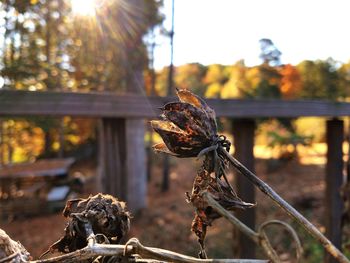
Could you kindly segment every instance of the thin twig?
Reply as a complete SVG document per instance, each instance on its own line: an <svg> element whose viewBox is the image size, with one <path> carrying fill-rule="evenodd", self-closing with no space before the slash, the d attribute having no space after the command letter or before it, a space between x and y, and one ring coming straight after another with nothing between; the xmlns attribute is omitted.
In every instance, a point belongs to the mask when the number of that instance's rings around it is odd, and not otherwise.
<svg viewBox="0 0 350 263"><path fill-rule="evenodd" d="M235 259L200 259L188 256L167 250L156 248L143 246L136 238L133 238L128 241L126 245L96 244L98 243L90 244L84 248L73 252L56 257L42 260L33 261L30 263L51 263L56 262L63 263L70 263L94 258L98 256L112 256L129 257L134 254L138 254L141 258L154 259L157 261L175 262L194 263L205 263L209 262L214 263L265 263L269 262L265 260ZM138 261L142 261L141 259Z"/></svg>
<svg viewBox="0 0 350 263"><path fill-rule="evenodd" d="M271 198L274 202L284 210L285 210L288 215L293 218L311 234L315 239L319 241L328 252L336 259L341 263L350 263L349 259L346 258L344 254L329 241L317 228L295 209L275 192L272 188L259 178L242 164L228 153L224 148L220 146L219 150L223 153L233 166L243 175L249 180L265 194Z"/></svg>
<svg viewBox="0 0 350 263"><path fill-rule="evenodd" d="M281 261L277 253L273 248L264 232L257 233L244 224L231 213L221 206L211 195L211 194L206 191L202 192L203 197L213 209L215 209L218 213L224 217L232 224L248 237L254 242L259 245L261 245L264 251L270 260L275 263L280 263Z"/></svg>
<svg viewBox="0 0 350 263"><path fill-rule="evenodd" d="M173 262L196 263L206 262L221 263L256 263L269 262L265 260L245 259L246 260L240 259L201 259L188 256L184 255L174 252L162 249L149 247L145 247L136 239L132 239L126 244L132 244L135 249L134 253L138 254L142 257L147 258L151 258Z"/></svg>
<svg viewBox="0 0 350 263"><path fill-rule="evenodd" d="M4 258L0 259L0 263L11 262L12 262L13 259L20 256L20 252L16 252Z"/></svg>
<svg viewBox="0 0 350 263"><path fill-rule="evenodd" d="M265 230L264 229L270 225L278 225L283 227L288 231L292 238L295 243L296 249L296 257L298 261L300 261L303 251L299 238L295 230L288 224L282 221L276 220L271 220L266 222L265 222L259 226L259 230L258 231L260 235L265 234Z"/></svg>

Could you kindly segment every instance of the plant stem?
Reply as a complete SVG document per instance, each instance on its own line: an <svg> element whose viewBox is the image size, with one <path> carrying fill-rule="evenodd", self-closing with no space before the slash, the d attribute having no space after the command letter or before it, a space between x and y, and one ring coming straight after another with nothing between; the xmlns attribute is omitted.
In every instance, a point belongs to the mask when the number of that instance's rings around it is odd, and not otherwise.
<svg viewBox="0 0 350 263"><path fill-rule="evenodd" d="M134 262L134 260L129 258L132 254L137 254L146 260L151 258L150 262L162 261L163 262L171 262L194 263L265 263L269 262L265 260L235 259L200 259L191 257L167 250L156 248L143 246L136 238L133 238L128 241L126 245L102 244L92 243L84 248L67 254L52 258L34 261L29 262L32 263L46 263L63 262L67 263L78 262L94 258L98 256L116 256L125 257L127 261ZM156 261L152 260L156 259Z"/></svg>
<svg viewBox="0 0 350 263"><path fill-rule="evenodd" d="M232 224L248 237L254 242L259 245L261 245L267 256L271 259L273 263L279 263L281 262L277 254L273 248L272 247L266 235L262 235L254 231L247 226L238 219L231 213L221 206L211 195L211 194L205 191L202 194L203 197L213 209L215 209L218 213L224 217Z"/></svg>
<svg viewBox="0 0 350 263"><path fill-rule="evenodd" d="M249 180L265 194L271 198L274 202L284 210L285 210L288 215L293 218L302 226L317 240L321 243L326 250L330 254L341 263L350 263L349 259L346 258L344 254L329 241L318 229L301 214L293 207L282 198L267 184L259 178L242 164L227 152L224 148L220 146L220 150L237 170Z"/></svg>

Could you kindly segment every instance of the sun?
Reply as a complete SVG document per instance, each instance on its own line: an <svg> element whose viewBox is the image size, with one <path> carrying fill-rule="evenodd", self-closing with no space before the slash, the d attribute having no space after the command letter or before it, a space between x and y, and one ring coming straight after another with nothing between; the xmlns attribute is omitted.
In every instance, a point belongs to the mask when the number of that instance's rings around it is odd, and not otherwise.
<svg viewBox="0 0 350 263"><path fill-rule="evenodd" d="M83 16L95 16L96 14L96 1L98 0L71 0L72 13Z"/></svg>

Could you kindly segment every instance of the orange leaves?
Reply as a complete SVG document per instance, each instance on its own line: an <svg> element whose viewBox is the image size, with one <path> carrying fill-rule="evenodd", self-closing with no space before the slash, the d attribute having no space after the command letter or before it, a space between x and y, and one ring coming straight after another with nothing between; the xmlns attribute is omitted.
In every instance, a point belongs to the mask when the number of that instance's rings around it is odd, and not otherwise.
<svg viewBox="0 0 350 263"><path fill-rule="evenodd" d="M280 90L282 94L282 97L288 99L294 99L298 97L299 96L302 89L302 81L301 76L299 72L296 67L289 64L286 64L288 65L285 65L280 69L280 73L282 77L280 86Z"/></svg>

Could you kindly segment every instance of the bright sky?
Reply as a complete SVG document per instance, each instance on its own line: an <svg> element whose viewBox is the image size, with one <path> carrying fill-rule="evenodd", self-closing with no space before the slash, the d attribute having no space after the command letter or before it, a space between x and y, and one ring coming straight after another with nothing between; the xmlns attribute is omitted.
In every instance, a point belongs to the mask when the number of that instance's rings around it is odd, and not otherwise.
<svg viewBox="0 0 350 263"><path fill-rule="evenodd" d="M198 62L206 65L216 63L231 65L240 59L244 59L247 65L259 64L259 38L270 38L282 53L282 63L296 64L301 61L307 59L313 60L331 57L342 62L347 62L350 58L350 0L344 0L215 0L175 0L174 65L181 65L187 63ZM158 46L155 55L155 67L158 69L170 64L170 53L169 40L159 37L157 41ZM166 16L165 27L170 30L171 26L171 0L164 0L164 12Z"/></svg>

